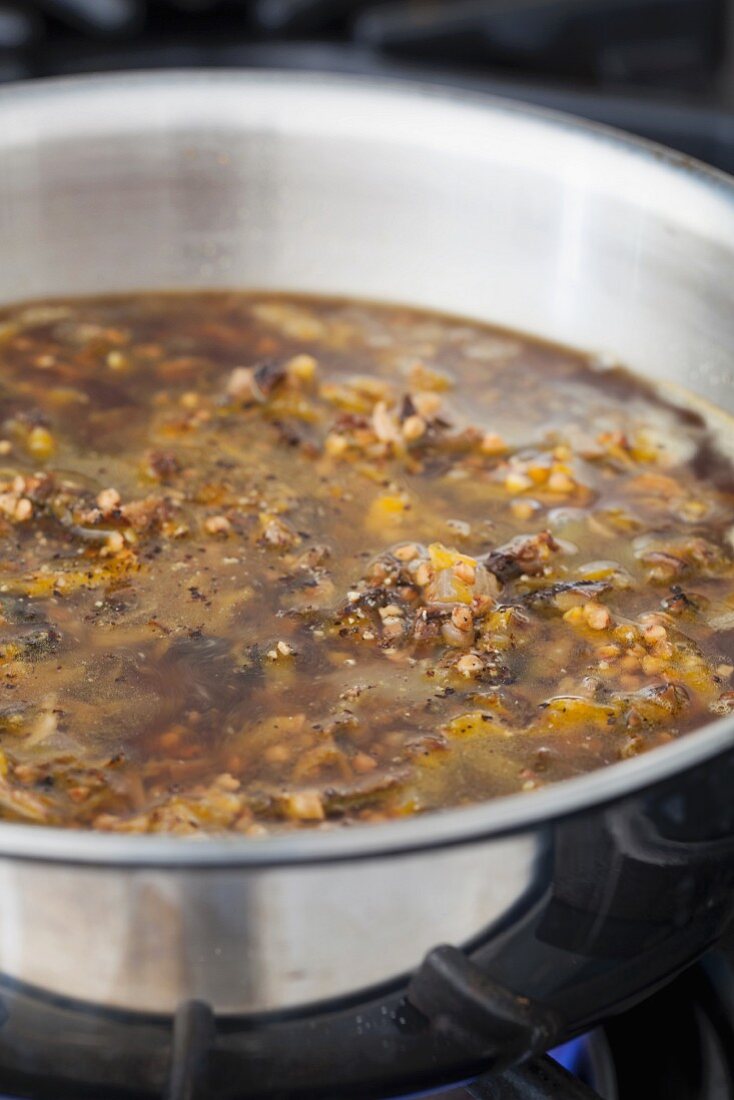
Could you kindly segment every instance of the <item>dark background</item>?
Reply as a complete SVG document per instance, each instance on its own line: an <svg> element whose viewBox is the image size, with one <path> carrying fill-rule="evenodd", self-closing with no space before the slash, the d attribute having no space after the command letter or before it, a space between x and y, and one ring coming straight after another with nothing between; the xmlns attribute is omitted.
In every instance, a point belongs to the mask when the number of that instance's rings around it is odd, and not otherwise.
<svg viewBox="0 0 734 1100"><path fill-rule="evenodd" d="M0 81L82 72L173 66L275 66L421 77L497 92L572 111L650 136L734 172L734 0L32 0L0 0Z"/></svg>

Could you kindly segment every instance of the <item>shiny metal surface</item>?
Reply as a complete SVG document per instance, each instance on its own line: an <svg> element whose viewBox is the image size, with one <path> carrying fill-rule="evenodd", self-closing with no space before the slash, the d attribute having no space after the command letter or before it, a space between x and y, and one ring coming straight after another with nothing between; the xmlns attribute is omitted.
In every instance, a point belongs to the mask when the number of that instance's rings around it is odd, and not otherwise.
<svg viewBox="0 0 734 1100"><path fill-rule="evenodd" d="M729 179L613 133L498 101L364 81L275 74L172 73L33 84L0 92L0 300L58 294L178 286L254 286L360 295L456 311L594 350L734 411L734 187ZM650 970L618 968L615 1003L702 949L725 917L732 893L731 798L711 781L731 763L734 722L725 720L643 758L534 794L391 825L252 841L200 841L88 835L0 825L0 972L7 977L97 1005L165 1013L194 996L227 1014L309 1006L403 978L435 943L513 942L512 951L495 955L504 980L522 992L538 986L548 998L594 958L616 895L607 862L595 868L599 886L579 899L578 884L594 876L574 855L602 824L612 854L633 827L646 836L658 834L656 790L662 789L682 822L675 878L691 904L666 896L674 879L638 868L672 864L669 843L647 844L653 856L624 855L619 874L640 882L614 919L647 956ZM567 921L563 947L538 959L540 899L562 897L573 912L591 907L575 941L573 921ZM590 1013L582 998L569 1009L574 1019Z"/></svg>

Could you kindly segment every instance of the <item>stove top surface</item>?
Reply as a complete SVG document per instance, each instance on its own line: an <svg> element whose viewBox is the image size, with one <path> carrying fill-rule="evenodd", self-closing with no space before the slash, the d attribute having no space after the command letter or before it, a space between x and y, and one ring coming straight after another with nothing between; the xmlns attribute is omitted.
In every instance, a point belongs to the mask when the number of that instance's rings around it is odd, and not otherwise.
<svg viewBox="0 0 734 1100"><path fill-rule="evenodd" d="M0 1L0 82L71 73L186 66L269 67L335 71L429 80L503 95L563 110L641 134L734 173L734 66L726 42L727 0L401 0L101 0ZM544 1060L433 1094L443 1100L546 1100L632 1100L734 1100L734 945L714 952L648 1000L553 1052L554 1062ZM64 1010L15 992L7 999L7 1020L2 1020L3 991L0 986L0 1100L210 1100L253 1100L266 1095L247 1072L248 1040L229 1032L221 1041L229 1068L226 1089L203 1084L201 1052L212 1042L206 1010L187 1011L172 1044L164 1030L152 1035L154 1068L148 1084L141 1061L134 1056L126 1085L106 1088L105 1066L118 1055L114 1043L126 1043L124 1024L100 1035Z"/></svg>
<svg viewBox="0 0 734 1100"><path fill-rule="evenodd" d="M308 1083L280 1088L277 1069L261 1071L263 1051L253 1024L217 1023L203 1004L189 1004L179 1014L171 1036L170 1025L119 1019L112 1021L8 987L0 995L0 1090L0 1100L304 1100L368 1100L399 1100L430 1095L439 1100L633 1100L734 1100L734 949L721 946L648 999L543 1057L448 1088L397 1094L372 1082L362 1087L315 1089ZM285 1037L289 1057L303 1036L297 1029ZM325 1051L325 1059L336 1057Z"/></svg>

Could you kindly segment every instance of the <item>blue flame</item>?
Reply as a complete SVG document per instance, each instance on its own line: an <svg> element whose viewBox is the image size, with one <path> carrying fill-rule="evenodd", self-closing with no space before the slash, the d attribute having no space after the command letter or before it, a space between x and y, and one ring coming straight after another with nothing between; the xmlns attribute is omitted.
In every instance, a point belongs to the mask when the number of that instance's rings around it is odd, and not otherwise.
<svg viewBox="0 0 734 1100"><path fill-rule="evenodd" d="M571 1073L585 1079L587 1064L587 1051L588 1035L583 1035L567 1042L549 1051L549 1055ZM463 1089L471 1083L470 1079L455 1083L449 1090L432 1088L400 1097L392 1100L426 1100L430 1097L440 1100L450 1091L452 1098L455 1090Z"/></svg>
<svg viewBox="0 0 734 1100"><path fill-rule="evenodd" d="M587 1036L580 1036L569 1041L554 1049L549 1052L551 1057L571 1073L578 1074L584 1059L587 1040Z"/></svg>

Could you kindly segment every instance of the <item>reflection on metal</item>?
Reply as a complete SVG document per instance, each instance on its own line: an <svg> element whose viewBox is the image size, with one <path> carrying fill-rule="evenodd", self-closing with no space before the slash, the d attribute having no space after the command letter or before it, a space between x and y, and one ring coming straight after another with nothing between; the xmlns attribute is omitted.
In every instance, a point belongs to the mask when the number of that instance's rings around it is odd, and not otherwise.
<svg viewBox="0 0 734 1100"><path fill-rule="evenodd" d="M387 1082L399 1089L467 1077L484 1069L482 1058L442 1043L403 996L409 975L439 943L460 947L493 984L543 1004L574 1033L647 994L714 942L734 909L734 722L729 718L644 756L538 792L394 824L250 841L109 836L0 825L0 963L13 1009L0 1032L0 1064L25 1065L24 1045L42 1017L47 1036L38 1064L91 1074L91 1084L161 1092L170 1066L171 1018L180 1004L201 999L218 1019L214 1072L224 1100L226 1087L254 1057L262 1097L304 1080L324 1099L324 1066L333 1090ZM162 286L257 286L354 294L455 310L619 356L648 376L691 385L700 396L734 410L730 355L734 342L734 191L729 180L612 135L500 102L370 82L264 74L188 73L38 85L0 92L1 299Z"/></svg>

